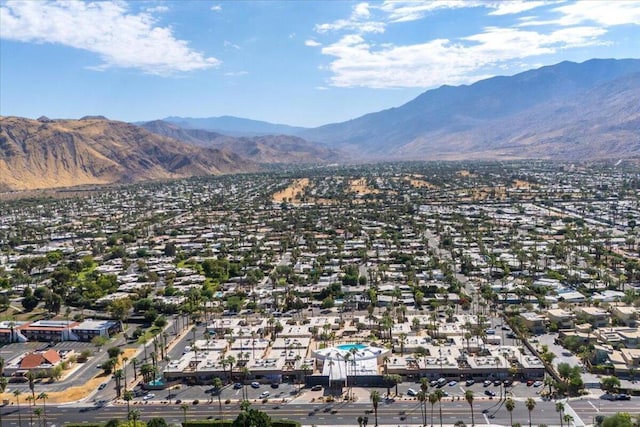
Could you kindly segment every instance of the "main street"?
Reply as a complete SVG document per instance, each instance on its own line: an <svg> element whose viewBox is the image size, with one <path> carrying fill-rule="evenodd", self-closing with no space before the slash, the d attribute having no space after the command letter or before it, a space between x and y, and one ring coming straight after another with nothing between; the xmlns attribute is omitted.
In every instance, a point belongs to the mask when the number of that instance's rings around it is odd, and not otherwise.
<svg viewBox="0 0 640 427"><path fill-rule="evenodd" d="M343 403L292 403L280 405L274 401L267 404L253 403L252 407L266 412L275 418L286 418L299 421L304 425L345 425L356 426L358 416L367 416L373 425L374 415L371 402ZM97 407L85 406L47 406L47 425L57 427L66 422L105 422L111 419L125 419L127 415L127 405L120 405ZM574 419L575 426L590 425L595 415L610 415L623 411L631 413L640 413L640 399L623 402L613 402L591 399L571 401L566 406L566 413L578 415ZM422 416L419 403L415 401L398 401L390 403L380 402L378 413L379 424L420 425ZM474 402L475 424L509 425L510 421L509 413L500 400ZM131 405L131 409L139 410L142 421L155 417L163 417L170 423L181 423L184 419L184 414L180 404L159 404L150 403ZM187 419L226 418L235 418L240 410L237 402L227 405L223 403L221 416L219 412L218 402L215 398L212 403L203 403L188 406L186 414ZM470 408L466 401L442 402L442 421L444 425L451 425L458 421L464 421L467 425L471 425ZM556 411L555 401L538 401L531 415L532 424L559 425L559 415ZM2 413L3 426L18 426L18 411L14 404L3 408ZM514 423L528 424L528 412L523 401L518 401L512 414ZM21 405L20 410L23 426L28 425L30 412L26 405ZM439 407L436 403L433 408L434 424L440 425ZM427 404L427 424L431 424L431 405Z"/></svg>

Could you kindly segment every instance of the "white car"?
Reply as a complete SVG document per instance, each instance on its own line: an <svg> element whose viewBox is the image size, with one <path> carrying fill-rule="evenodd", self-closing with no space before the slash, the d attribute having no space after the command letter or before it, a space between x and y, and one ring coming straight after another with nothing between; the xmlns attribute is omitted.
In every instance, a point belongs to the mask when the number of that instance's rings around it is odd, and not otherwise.
<svg viewBox="0 0 640 427"><path fill-rule="evenodd" d="M265 391L261 393L259 397L262 399L267 398L270 396L270 392L269 391Z"/></svg>
<svg viewBox="0 0 640 427"><path fill-rule="evenodd" d="M146 394L143 398L143 400L147 401L148 400L152 399L156 396L155 395L154 393L150 393Z"/></svg>
<svg viewBox="0 0 640 427"><path fill-rule="evenodd" d="M416 396L417 394L416 390L415 390L411 388L410 387L407 391L407 395L410 396Z"/></svg>

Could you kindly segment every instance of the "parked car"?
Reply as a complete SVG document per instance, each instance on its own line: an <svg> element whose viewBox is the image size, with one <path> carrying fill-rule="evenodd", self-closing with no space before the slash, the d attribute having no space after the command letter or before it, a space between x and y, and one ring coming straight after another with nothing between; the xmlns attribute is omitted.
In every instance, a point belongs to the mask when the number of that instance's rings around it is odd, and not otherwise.
<svg viewBox="0 0 640 427"><path fill-rule="evenodd" d="M533 380L528 380L526 383L526 385L530 387L531 386L535 383L534 382Z"/></svg>
<svg viewBox="0 0 640 427"><path fill-rule="evenodd" d="M410 387L407 391L407 395L412 396L416 396L417 394L416 390L415 390L411 388Z"/></svg>
<svg viewBox="0 0 640 427"><path fill-rule="evenodd" d="M491 397L495 397L496 395L495 391L489 390L488 389L484 391L484 394Z"/></svg>
<svg viewBox="0 0 640 427"><path fill-rule="evenodd" d="M259 398L263 399L268 397L270 396L270 392L269 391L265 391L260 394Z"/></svg>
<svg viewBox="0 0 640 427"><path fill-rule="evenodd" d="M234 383L233 388L236 389L240 389L244 386L242 385L244 384L238 382Z"/></svg>
<svg viewBox="0 0 640 427"><path fill-rule="evenodd" d="M274 382L270 384L270 387L274 389L280 388L279 387L279 383L275 382Z"/></svg>
<svg viewBox="0 0 640 427"><path fill-rule="evenodd" d="M148 400L152 399L156 396L155 395L154 393L150 393L146 394L143 398L143 400L147 401Z"/></svg>
<svg viewBox="0 0 640 427"><path fill-rule="evenodd" d="M467 385L465 386L471 386L475 384L475 380L471 379L467 379L469 380L466 380L465 384Z"/></svg>
<svg viewBox="0 0 640 427"><path fill-rule="evenodd" d="M533 383L533 387L538 387L542 386L543 382L542 384L542 381L538 381L540 380L536 381Z"/></svg>
<svg viewBox="0 0 640 427"><path fill-rule="evenodd" d="M253 381L255 382L251 382L251 387L256 389L260 387L260 383Z"/></svg>
<svg viewBox="0 0 640 427"><path fill-rule="evenodd" d="M103 390L107 385L107 383L103 383L99 386L98 390Z"/></svg>
<svg viewBox="0 0 640 427"><path fill-rule="evenodd" d="M313 391L319 391L323 389L323 386L321 385L315 385L310 389Z"/></svg>
<svg viewBox="0 0 640 427"><path fill-rule="evenodd" d="M489 380L485 380L483 383L483 386L486 387L490 386L493 383Z"/></svg>
<svg viewBox="0 0 640 427"><path fill-rule="evenodd" d="M616 400L630 400L631 398L632 397L628 394L619 394L616 396Z"/></svg>

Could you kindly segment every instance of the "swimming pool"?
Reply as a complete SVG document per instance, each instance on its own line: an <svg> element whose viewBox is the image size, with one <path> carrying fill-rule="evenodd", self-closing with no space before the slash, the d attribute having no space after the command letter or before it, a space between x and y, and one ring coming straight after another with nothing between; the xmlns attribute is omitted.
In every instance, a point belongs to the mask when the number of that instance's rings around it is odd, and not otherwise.
<svg viewBox="0 0 640 427"><path fill-rule="evenodd" d="M339 345L335 348L337 348L341 350L349 351L355 348L357 350L362 350L368 347L367 346L367 345L359 343L357 344L345 344Z"/></svg>

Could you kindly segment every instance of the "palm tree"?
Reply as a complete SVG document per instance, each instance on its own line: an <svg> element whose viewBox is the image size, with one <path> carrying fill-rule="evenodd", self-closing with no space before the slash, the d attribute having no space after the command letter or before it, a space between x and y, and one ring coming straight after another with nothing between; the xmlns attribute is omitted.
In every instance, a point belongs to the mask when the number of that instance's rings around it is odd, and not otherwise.
<svg viewBox="0 0 640 427"><path fill-rule="evenodd" d="M19 397L22 393L21 391L16 389L16 390L13 391L13 395L15 396L16 400L16 404L18 415L18 419L19 427L22 427L21 418L20 406Z"/></svg>
<svg viewBox="0 0 640 427"><path fill-rule="evenodd" d="M41 425L42 418L43 414L43 412L42 408L35 408L33 412L35 412L34 413L38 419L38 425Z"/></svg>
<svg viewBox="0 0 640 427"><path fill-rule="evenodd" d="M219 403L219 415L222 420L222 416L221 395L221 390L223 386L222 380L218 377L215 377L213 381L213 385L216 391Z"/></svg>
<svg viewBox="0 0 640 427"><path fill-rule="evenodd" d="M442 392L443 391L439 389L435 391L436 398L439 405L439 413L440 423L440 427L442 427L443 420L442 417L442 408L441 401L444 396L444 393Z"/></svg>
<svg viewBox="0 0 640 427"><path fill-rule="evenodd" d="M134 396L132 391L128 390L123 393L123 399L126 401L127 405L127 415L130 411L130 401L133 400Z"/></svg>
<svg viewBox="0 0 640 427"><path fill-rule="evenodd" d="M6 390L8 383L8 382L7 378L3 376L0 376L0 394L4 393ZM2 411L0 408L0 427L2 424ZM2 359L2 364L4 364L4 359ZM0 374L1 375L1 371Z"/></svg>
<svg viewBox="0 0 640 427"><path fill-rule="evenodd" d="M29 388L32 394L32 396L34 403L36 398L35 393L35 382L36 376L34 372L30 371L25 375L28 379L29 383Z"/></svg>
<svg viewBox="0 0 640 427"><path fill-rule="evenodd" d="M505 403L505 407L508 412L509 412L510 418L510 425L513 425L513 422L512 413L515 407L515 402L513 399L509 398L508 398Z"/></svg>
<svg viewBox="0 0 640 427"><path fill-rule="evenodd" d="M137 421L140 417L140 411L136 409L135 409L128 412L128 419L132 421L133 421L133 427L136 427L137 425Z"/></svg>
<svg viewBox="0 0 640 427"><path fill-rule="evenodd" d="M474 395L472 391L470 390L466 390L465 395L465 400L469 403L471 411L472 425L473 426L475 426L474 414L473 407Z"/></svg>
<svg viewBox="0 0 640 427"><path fill-rule="evenodd" d="M435 403L439 401L439 400L435 392L433 392L429 394L428 398L429 402L431 405L431 427L433 427L433 415L434 407Z"/></svg>
<svg viewBox="0 0 640 427"><path fill-rule="evenodd" d="M381 398L380 394L377 390L373 390L370 395L370 399L372 402L374 411L375 419L375 426L378 426L378 406L381 400Z"/></svg>
<svg viewBox="0 0 640 427"><path fill-rule="evenodd" d="M531 427L531 413L535 407L536 405L536 403L534 399L532 398L528 398L525 403L525 405L528 411L529 415L529 427Z"/></svg>
<svg viewBox="0 0 640 427"><path fill-rule="evenodd" d="M44 427L46 427L46 399L50 398L46 392L41 392L37 397L38 400L42 400L43 402L43 417Z"/></svg>
<svg viewBox="0 0 640 427"><path fill-rule="evenodd" d="M563 427L563 413L565 408L564 407L564 403L560 402L557 402L555 406L556 412L558 412L560 417L560 419L561 427Z"/></svg>
<svg viewBox="0 0 640 427"><path fill-rule="evenodd" d="M35 400L32 396L28 396L24 399L28 402L30 408L33 405L35 405ZM29 412L30 424L28 425L32 426L33 424L33 413L31 409Z"/></svg>
<svg viewBox="0 0 640 427"><path fill-rule="evenodd" d="M422 424L420 425L426 426L426 402L428 398L427 394L422 390L417 393L417 398L420 403L420 408L421 412Z"/></svg>
<svg viewBox="0 0 640 427"><path fill-rule="evenodd" d="M184 403L179 407L182 409L183 413L184 425L186 425L187 421L187 412L189 408L190 407L186 404Z"/></svg>
<svg viewBox="0 0 640 427"><path fill-rule="evenodd" d="M571 427L571 424L574 420L573 416L572 416L569 414L565 414L563 418L565 422L566 422L568 427Z"/></svg>

